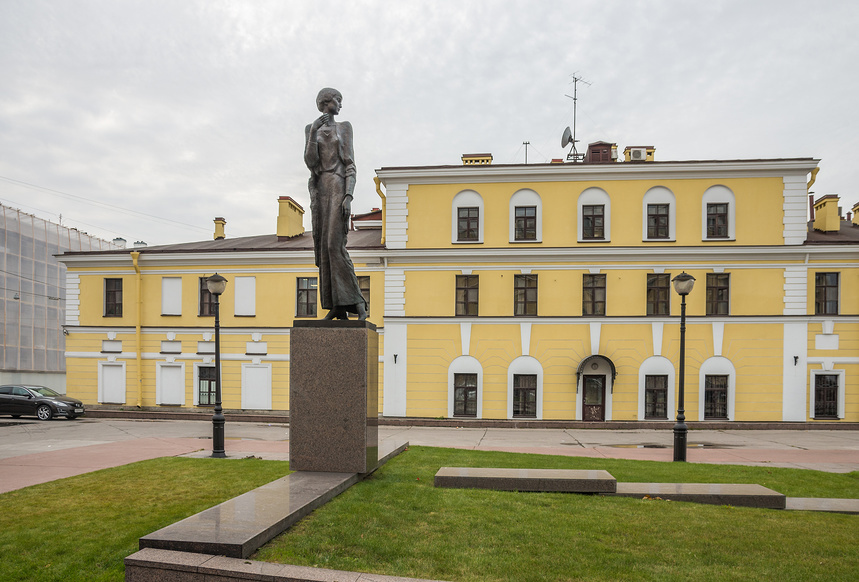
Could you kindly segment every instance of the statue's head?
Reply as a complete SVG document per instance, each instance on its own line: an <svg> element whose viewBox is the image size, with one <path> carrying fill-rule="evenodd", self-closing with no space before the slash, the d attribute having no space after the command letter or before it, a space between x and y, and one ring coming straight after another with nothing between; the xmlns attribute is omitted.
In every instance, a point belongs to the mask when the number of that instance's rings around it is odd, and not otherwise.
<svg viewBox="0 0 859 582"><path fill-rule="evenodd" d="M316 101L318 110L321 112L324 110L326 104L336 98L342 99L342 94L337 90L333 88L323 88L318 94Z"/></svg>

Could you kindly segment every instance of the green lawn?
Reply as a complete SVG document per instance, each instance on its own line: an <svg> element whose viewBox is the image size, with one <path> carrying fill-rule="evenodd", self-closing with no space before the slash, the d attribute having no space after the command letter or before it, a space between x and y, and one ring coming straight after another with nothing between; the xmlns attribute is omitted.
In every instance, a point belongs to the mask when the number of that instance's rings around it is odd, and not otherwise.
<svg viewBox="0 0 859 582"><path fill-rule="evenodd" d="M124 579L124 558L138 550L138 538L289 473L285 462L250 459L238 460L163 458L99 471L0 494L0 581L120 581Z"/></svg>
<svg viewBox="0 0 859 582"><path fill-rule="evenodd" d="M575 458L413 447L260 550L255 559L321 567L450 580L779 580L859 580L859 516L807 513L712 506L675 502L561 494L540 494L433 488L433 476L440 466L524 467L606 469L620 481L759 483L790 496L859 498L859 472L843 475L802 470Z"/></svg>
<svg viewBox="0 0 859 582"><path fill-rule="evenodd" d="M305 565L452 580L774 580L846 580L859 578L859 517L707 506L685 503L557 494L529 494L433 488L433 475L440 466L472 466L606 469L621 481L749 482L763 484L790 496L859 497L859 473L843 475L801 470L590 459L413 447L261 550L255 558ZM286 474L288 465L277 461L164 458L86 474L0 495L0 580L122 581L124 558L137 550L137 538Z"/></svg>

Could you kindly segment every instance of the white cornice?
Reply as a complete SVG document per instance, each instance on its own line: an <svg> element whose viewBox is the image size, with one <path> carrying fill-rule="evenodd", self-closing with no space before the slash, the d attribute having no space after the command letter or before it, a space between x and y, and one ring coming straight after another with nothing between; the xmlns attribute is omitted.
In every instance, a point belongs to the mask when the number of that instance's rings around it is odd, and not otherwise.
<svg viewBox="0 0 859 582"><path fill-rule="evenodd" d="M396 184L444 184L471 183L581 181L649 179L701 179L757 177L779 177L789 175L804 175L816 168L820 160L809 158L792 159L704 161L596 164L575 164L571 163L555 164L409 167L382 168L375 171L385 187Z"/></svg>
<svg viewBox="0 0 859 582"><path fill-rule="evenodd" d="M653 262L678 261L694 261L712 263L731 261L784 261L829 260L842 261L849 256L855 256L856 248L852 245L798 246L749 246L653 247L649 246L635 247L555 247L551 248L531 247L419 249L388 250L385 255L390 266L399 263L424 263L435 262L449 264L488 263L526 263L535 264L551 262L591 262L596 261L612 263L630 261L649 261Z"/></svg>
<svg viewBox="0 0 859 582"><path fill-rule="evenodd" d="M272 250L270 251L234 251L226 252L140 253L139 262L141 268L156 266L160 267L197 265L204 266L245 265L280 264L310 265L314 263L313 250ZM96 267L100 268L131 267L132 263L130 255L100 254L96 252L90 254L59 256L57 261L76 268ZM363 263L380 263L382 257L387 251L383 249L361 250L350 249L349 253L354 262Z"/></svg>

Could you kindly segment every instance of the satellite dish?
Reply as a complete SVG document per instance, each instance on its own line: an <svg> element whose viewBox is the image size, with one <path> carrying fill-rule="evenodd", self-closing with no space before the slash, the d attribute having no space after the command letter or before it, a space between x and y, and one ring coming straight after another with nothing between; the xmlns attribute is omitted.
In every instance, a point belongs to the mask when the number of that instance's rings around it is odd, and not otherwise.
<svg viewBox="0 0 859 582"><path fill-rule="evenodd" d="M573 139L571 130L569 126L564 130L561 140L561 147L563 148L572 143L573 143Z"/></svg>

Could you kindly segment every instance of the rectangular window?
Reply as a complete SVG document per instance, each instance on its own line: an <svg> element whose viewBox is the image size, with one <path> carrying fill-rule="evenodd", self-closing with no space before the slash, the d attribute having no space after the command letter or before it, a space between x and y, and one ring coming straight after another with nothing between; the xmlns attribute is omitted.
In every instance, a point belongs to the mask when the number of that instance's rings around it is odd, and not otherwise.
<svg viewBox="0 0 859 582"><path fill-rule="evenodd" d="M537 375L530 375L514 374L513 379L513 417L536 418L537 384Z"/></svg>
<svg viewBox="0 0 859 582"><path fill-rule="evenodd" d="M317 277L298 277L297 283L296 317L316 317L317 311Z"/></svg>
<svg viewBox="0 0 859 582"><path fill-rule="evenodd" d="M837 418L838 410L838 375L830 374L819 374L815 376L815 419L833 419Z"/></svg>
<svg viewBox="0 0 859 582"><path fill-rule="evenodd" d="M256 285L256 279L252 276L238 276L233 279L234 299L234 315L242 317L251 317L255 316Z"/></svg>
<svg viewBox="0 0 859 582"><path fill-rule="evenodd" d="M707 203L707 238L728 238L728 203Z"/></svg>
<svg viewBox="0 0 859 582"><path fill-rule="evenodd" d="M705 382L704 407L704 419L727 419L728 385L728 375L705 375Z"/></svg>
<svg viewBox="0 0 859 582"><path fill-rule="evenodd" d="M162 277L162 315L181 315L182 293L182 279L179 277Z"/></svg>
<svg viewBox="0 0 859 582"><path fill-rule="evenodd" d="M208 277L199 277L199 316L213 316L215 312L215 297L209 291L206 282Z"/></svg>
<svg viewBox="0 0 859 582"><path fill-rule="evenodd" d="M514 275L514 315L519 316L537 316L537 275Z"/></svg>
<svg viewBox="0 0 859 582"><path fill-rule="evenodd" d="M604 205L582 205L582 212L583 219L582 230L582 238L590 240L600 240L604 239Z"/></svg>
<svg viewBox="0 0 859 582"><path fill-rule="evenodd" d="M122 317L122 278L106 278L104 285L104 317Z"/></svg>
<svg viewBox="0 0 859 582"><path fill-rule="evenodd" d="M730 281L730 274L720 273L707 274L706 303L706 315L729 315Z"/></svg>
<svg viewBox="0 0 859 582"><path fill-rule="evenodd" d="M457 241L479 241L479 207L463 207L457 209L458 217L458 232Z"/></svg>
<svg viewBox="0 0 859 582"><path fill-rule="evenodd" d="M366 309L369 314L370 307L370 276L357 276L358 281L360 290L366 304Z"/></svg>
<svg viewBox="0 0 859 582"><path fill-rule="evenodd" d="M648 239L668 239L670 235L669 224L669 204L647 204L647 235Z"/></svg>
<svg viewBox="0 0 859 582"><path fill-rule="evenodd" d="M477 417L477 374L454 374L454 416L458 416Z"/></svg>
<svg viewBox="0 0 859 582"><path fill-rule="evenodd" d="M216 375L214 366L200 366L198 369L198 404L202 406L210 406L215 404L216 394Z"/></svg>
<svg viewBox="0 0 859 582"><path fill-rule="evenodd" d="M583 276L583 300L582 311L583 315L605 315L606 311L606 275L602 274L587 274Z"/></svg>
<svg viewBox="0 0 859 582"><path fill-rule="evenodd" d="M667 401L667 397L668 375L647 375L645 378L645 419L662 419L664 420L668 418Z"/></svg>
<svg viewBox="0 0 859 582"><path fill-rule="evenodd" d="M815 315L838 315L839 273L815 273Z"/></svg>
<svg viewBox="0 0 859 582"><path fill-rule="evenodd" d="M477 275L456 275L456 299L455 312L457 316L478 316L479 279Z"/></svg>
<svg viewBox="0 0 859 582"><path fill-rule="evenodd" d="M647 315L670 315L670 274L647 274Z"/></svg>
<svg viewBox="0 0 859 582"><path fill-rule="evenodd" d="M537 210L535 206L529 206L525 207L515 207L515 240L520 241L537 240L537 225L536 212Z"/></svg>

